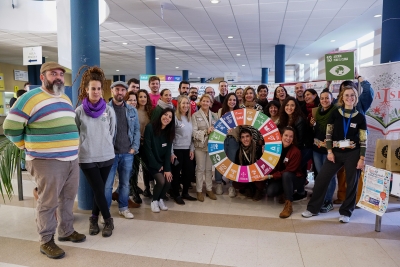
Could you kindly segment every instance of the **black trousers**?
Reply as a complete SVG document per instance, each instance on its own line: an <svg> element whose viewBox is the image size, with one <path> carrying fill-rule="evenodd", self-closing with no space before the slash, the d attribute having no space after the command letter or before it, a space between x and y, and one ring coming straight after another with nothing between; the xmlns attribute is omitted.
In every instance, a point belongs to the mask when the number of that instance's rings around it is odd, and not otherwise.
<svg viewBox="0 0 400 267"><path fill-rule="evenodd" d="M192 175L194 172L194 167L193 160L190 160L190 149L174 149L174 153L179 163L177 166L171 165L173 178L171 185L172 193L176 196L180 196L179 192L180 182L183 186L182 195L188 194L188 189L191 181Z"/></svg>
<svg viewBox="0 0 400 267"><path fill-rule="evenodd" d="M130 187L137 186L138 182L139 168L141 162L142 164L143 180L146 189L150 189L149 182L151 180L153 180L148 170L147 163L146 159L144 155L144 147L145 146L141 145L138 153L135 155L133 163L132 173L130 179ZM143 166L144 163L145 166ZM130 191L133 192L133 190Z"/></svg>
<svg viewBox="0 0 400 267"><path fill-rule="evenodd" d="M267 192L267 196L272 197L274 197L284 193L286 199L292 201L293 201L293 197L294 189L298 189L297 190L298 193L302 193L301 192L302 187L304 193L304 181L305 180L300 177L296 177L295 173L291 172L285 172L282 174L282 178L278 179L272 179L268 180Z"/></svg>
<svg viewBox="0 0 400 267"><path fill-rule="evenodd" d="M105 185L110 171L112 167L112 165L100 168L96 167L87 169L82 169L85 176L93 191L94 198L93 203L92 214L96 216L101 212L104 219L107 219L111 217L105 195Z"/></svg>
<svg viewBox="0 0 400 267"><path fill-rule="evenodd" d="M353 149L355 150L344 152L333 152L335 157L335 163L328 160L325 161L315 181L315 183L312 197L308 203L307 210L314 214L318 214L321 207L322 207L329 184L333 176L344 166L346 174L346 180L347 186L346 193L346 197L339 210L340 215L344 215L350 217L354 211L355 205L358 181L360 174L360 170L356 169L357 164L360 157L360 149Z"/></svg>

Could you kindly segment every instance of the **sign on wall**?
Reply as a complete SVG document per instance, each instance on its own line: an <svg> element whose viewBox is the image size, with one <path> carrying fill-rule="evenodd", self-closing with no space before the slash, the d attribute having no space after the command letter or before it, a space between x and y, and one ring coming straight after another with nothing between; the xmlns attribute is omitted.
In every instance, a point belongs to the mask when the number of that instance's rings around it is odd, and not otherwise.
<svg viewBox="0 0 400 267"><path fill-rule="evenodd" d="M173 97L179 95L178 88L179 88L179 84L182 80L182 76L164 75L157 75L141 74L140 77L140 89L145 89L150 92L151 91L149 87L148 81L151 76L156 76L161 79L160 80L160 91L166 88L170 90Z"/></svg>
<svg viewBox="0 0 400 267"><path fill-rule="evenodd" d="M37 46L35 47L24 47L23 50L23 65L37 65L42 64L42 46Z"/></svg>
<svg viewBox="0 0 400 267"><path fill-rule="evenodd" d="M238 73L236 72L224 72L224 80L228 82L229 83L234 82L238 82Z"/></svg>
<svg viewBox="0 0 400 267"><path fill-rule="evenodd" d="M2 73L0 73L0 91L5 91L4 78L4 74Z"/></svg>
<svg viewBox="0 0 400 267"><path fill-rule="evenodd" d="M27 83L28 79L28 72L26 71L18 70L14 70L14 80L19 81L26 81Z"/></svg>
<svg viewBox="0 0 400 267"><path fill-rule="evenodd" d="M349 80L354 79L354 52L339 52L337 53L325 54L325 64L326 80L330 81L335 80Z"/></svg>

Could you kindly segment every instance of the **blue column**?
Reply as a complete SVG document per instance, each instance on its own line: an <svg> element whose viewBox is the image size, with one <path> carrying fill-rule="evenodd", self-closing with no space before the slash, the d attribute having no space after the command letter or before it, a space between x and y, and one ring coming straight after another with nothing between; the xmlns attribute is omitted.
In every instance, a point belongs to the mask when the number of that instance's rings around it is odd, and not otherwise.
<svg viewBox="0 0 400 267"><path fill-rule="evenodd" d="M189 70L182 70L182 80L185 81L189 81Z"/></svg>
<svg viewBox="0 0 400 267"><path fill-rule="evenodd" d="M279 44L275 46L275 83L280 83L285 82L285 45Z"/></svg>
<svg viewBox="0 0 400 267"><path fill-rule="evenodd" d="M269 68L262 68L261 83L262 84L268 84L268 80Z"/></svg>
<svg viewBox="0 0 400 267"><path fill-rule="evenodd" d="M72 72L72 81L76 77L77 73L81 66L86 65L91 66L95 65L100 66L99 17L99 0L87 0L83 1L79 0L70 0L71 22L71 50ZM78 191L78 209L91 210L93 205L93 194L91 188L84 175L81 170ZM73 85L72 94L73 98L72 100L75 107L78 97L78 90L81 79L81 74Z"/></svg>
<svg viewBox="0 0 400 267"><path fill-rule="evenodd" d="M119 81L119 75L113 75L113 82L118 81Z"/></svg>
<svg viewBox="0 0 400 267"><path fill-rule="evenodd" d="M155 46L146 46L145 49L146 68L146 74L151 74L155 75L156 73L156 61L155 56L156 58L155 51Z"/></svg>
<svg viewBox="0 0 400 267"><path fill-rule="evenodd" d="M120 75L119 78L120 81L124 81L124 83L126 79L125 75Z"/></svg>
<svg viewBox="0 0 400 267"><path fill-rule="evenodd" d="M206 79L205 78L201 78L200 81L201 83L205 83L206 81Z"/></svg>
<svg viewBox="0 0 400 267"><path fill-rule="evenodd" d="M400 61L400 37L399 33L400 25L400 15L399 0L383 0L382 17L382 22L381 45L381 63L386 63L391 62Z"/></svg>

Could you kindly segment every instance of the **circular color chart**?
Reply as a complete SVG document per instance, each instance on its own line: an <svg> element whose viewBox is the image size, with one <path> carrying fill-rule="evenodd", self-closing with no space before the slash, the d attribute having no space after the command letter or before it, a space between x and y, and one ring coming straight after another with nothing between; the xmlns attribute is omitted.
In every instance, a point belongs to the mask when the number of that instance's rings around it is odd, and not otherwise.
<svg viewBox="0 0 400 267"><path fill-rule="evenodd" d="M239 182L252 182L265 180L267 175L272 171L278 162L281 154L282 149L281 136L277 127L273 121L267 116L261 112L251 109L237 109L223 115L214 125L214 131L210 134L208 144L208 151L212 162L216 169L228 179ZM224 149L224 141L227 134L228 130L243 125L252 126L260 132L263 137L265 142L263 155L254 164L246 166L237 165L230 160L227 156Z"/></svg>

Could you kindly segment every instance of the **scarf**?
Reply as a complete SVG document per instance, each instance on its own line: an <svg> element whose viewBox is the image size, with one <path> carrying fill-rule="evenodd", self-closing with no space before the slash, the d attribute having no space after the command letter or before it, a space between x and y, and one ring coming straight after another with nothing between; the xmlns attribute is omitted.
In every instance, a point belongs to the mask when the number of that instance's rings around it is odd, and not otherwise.
<svg viewBox="0 0 400 267"><path fill-rule="evenodd" d="M315 104L313 103L306 103L306 107L307 113L307 115L308 113L307 118L309 122L312 116L312 110L315 106Z"/></svg>
<svg viewBox="0 0 400 267"><path fill-rule="evenodd" d="M316 121L321 132L326 132L326 128L328 120L332 112L338 108L335 105L331 104L331 106L326 110L322 110L322 107L320 107L316 113L316 116L315 121Z"/></svg>
<svg viewBox="0 0 400 267"><path fill-rule="evenodd" d="M106 103L104 99L102 97L97 103L93 104L88 100L88 97L87 97L85 98L84 98L82 103L83 107L84 110L87 115L93 118L97 118L102 115L104 111L106 108Z"/></svg>
<svg viewBox="0 0 400 267"><path fill-rule="evenodd" d="M253 164L256 160L256 143L253 139L251 143L248 147L246 147L242 144L240 144L239 155L239 162L241 166Z"/></svg>
<svg viewBox="0 0 400 267"><path fill-rule="evenodd" d="M174 109L174 107L172 103L166 103L160 99L159 99L157 103L157 105L161 107L162 109L169 108Z"/></svg>

